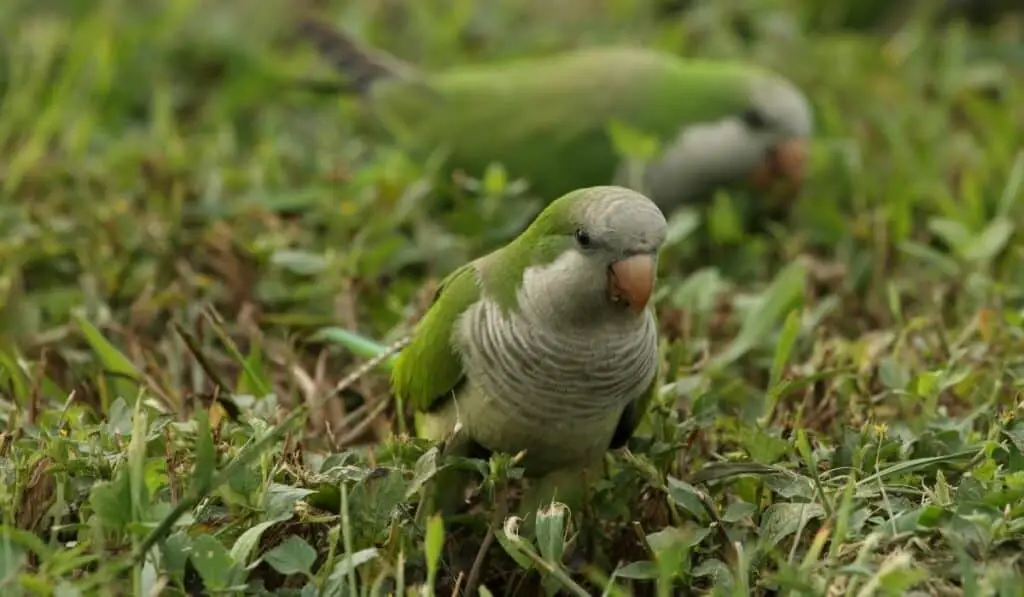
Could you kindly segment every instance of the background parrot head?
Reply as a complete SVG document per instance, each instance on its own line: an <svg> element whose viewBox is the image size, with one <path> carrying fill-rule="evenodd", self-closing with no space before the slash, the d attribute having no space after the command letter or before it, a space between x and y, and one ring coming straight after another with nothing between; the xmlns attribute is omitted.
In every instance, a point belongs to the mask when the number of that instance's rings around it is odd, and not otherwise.
<svg viewBox="0 0 1024 597"><path fill-rule="evenodd" d="M533 254L533 258L551 262L550 266L539 270L525 269L522 290L526 293L563 294L581 316L597 319L605 312L640 314L646 309L655 282L657 266L657 254L666 237L667 223L662 211L646 196L626 188L614 186L597 186L570 192L550 204L521 236L508 247L512 253ZM536 304L546 304L554 301L537 301Z"/></svg>
<svg viewBox="0 0 1024 597"><path fill-rule="evenodd" d="M746 66L709 65L707 69L719 69L715 76L735 97L713 115L686 126L664 148L664 156L649 169L646 181L651 196L663 207L673 206L688 197L678 197L678 189L689 189L688 195L709 195L718 187L741 181L758 192L792 197L800 191L806 173L807 146L813 131L813 113L807 97L793 84L781 76Z"/></svg>

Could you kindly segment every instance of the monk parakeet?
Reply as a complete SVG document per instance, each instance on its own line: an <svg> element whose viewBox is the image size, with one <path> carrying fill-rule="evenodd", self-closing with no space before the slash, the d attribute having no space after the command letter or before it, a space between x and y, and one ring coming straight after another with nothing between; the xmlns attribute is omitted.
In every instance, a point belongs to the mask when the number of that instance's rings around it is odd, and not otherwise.
<svg viewBox="0 0 1024 597"><path fill-rule="evenodd" d="M461 66L434 73L421 72L312 18L303 22L303 31L319 52L347 77L347 88L363 96L381 123L406 147L422 152L446 149L450 166L479 177L491 162L502 162L513 176L526 177L535 193L549 200L578 187L613 184L636 187L625 175L608 130L613 120L660 140L662 151L647 164L640 189L668 214L680 204L709 198L715 189L753 183L754 188L779 190L775 182L788 182L787 189L794 193L803 182L807 140L812 132L812 112L806 97L789 81L772 72L744 62L692 60L638 47L591 47L540 58L524 58L497 64Z"/></svg>
<svg viewBox="0 0 1024 597"><path fill-rule="evenodd" d="M523 497L524 515L554 497L574 507L583 487L573 476L601 462L606 451L623 446L633 433L654 390L658 363L658 332L654 312L648 304L655 283L658 252L666 237L666 218L648 197L623 187L597 186L573 191L548 204L523 233L508 244L453 271L442 282L432 304L394 363L391 377L394 394L415 406L418 435L439 441L449 437L447 454L482 456L497 451L512 454L525 450L524 475L537 479L532 498ZM450 513L462 496L465 486L443 488L436 507ZM461 484L469 479L450 476L442 482Z"/></svg>

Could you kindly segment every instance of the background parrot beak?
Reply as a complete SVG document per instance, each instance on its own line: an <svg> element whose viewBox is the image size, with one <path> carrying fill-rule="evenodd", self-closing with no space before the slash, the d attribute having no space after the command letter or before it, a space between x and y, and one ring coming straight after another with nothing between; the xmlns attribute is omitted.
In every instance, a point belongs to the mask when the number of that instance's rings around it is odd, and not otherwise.
<svg viewBox="0 0 1024 597"><path fill-rule="evenodd" d="M649 254L641 254L617 261L610 266L609 281L611 296L614 301L624 300L635 314L643 311L649 300L653 290L655 274L655 261L653 256Z"/></svg>
<svg viewBox="0 0 1024 597"><path fill-rule="evenodd" d="M794 193L802 187L805 175L805 167L807 159L807 140L802 138L796 138L783 141L772 148L751 175L752 184L757 188L763 190L772 189L779 181L785 181Z"/></svg>

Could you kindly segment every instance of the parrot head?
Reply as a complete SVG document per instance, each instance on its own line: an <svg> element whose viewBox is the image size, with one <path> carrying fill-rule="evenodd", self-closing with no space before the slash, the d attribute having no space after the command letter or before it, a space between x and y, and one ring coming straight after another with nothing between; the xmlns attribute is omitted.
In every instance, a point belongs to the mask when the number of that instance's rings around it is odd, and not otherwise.
<svg viewBox="0 0 1024 597"><path fill-rule="evenodd" d="M793 194L801 189L804 180L808 138L812 131L811 109L805 96L790 83L779 78L767 77L755 80L751 92L751 106L739 115L741 134L746 136L753 149L745 166L749 169L748 179L756 189L768 191L784 183Z"/></svg>
<svg viewBox="0 0 1024 597"><path fill-rule="evenodd" d="M598 320L605 315L639 316L647 308L655 283L659 250L666 239L667 223L662 211L645 195L619 186L595 186L570 192L548 206L521 237L547 257L533 254L546 265L528 268L524 273L523 289L534 304L548 304L553 317L569 320L589 319Z"/></svg>
<svg viewBox="0 0 1024 597"><path fill-rule="evenodd" d="M756 190L791 198L801 190L805 177L808 144L813 128L811 107L805 95L787 79L759 69L736 70L729 74L742 82L731 87L743 97L728 100L732 107L711 118L702 119L682 129L666 148L664 158L648 172L647 189L658 204L667 210L686 199L678 190L687 188L690 193L705 196L716 188L744 182Z"/></svg>

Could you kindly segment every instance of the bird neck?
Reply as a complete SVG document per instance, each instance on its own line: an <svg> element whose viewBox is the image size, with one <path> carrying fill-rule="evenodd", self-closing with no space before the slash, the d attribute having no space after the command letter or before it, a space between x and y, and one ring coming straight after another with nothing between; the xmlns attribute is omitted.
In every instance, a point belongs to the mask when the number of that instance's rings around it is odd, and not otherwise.
<svg viewBox="0 0 1024 597"><path fill-rule="evenodd" d="M518 295L519 313L533 324L567 334L585 334L607 330L625 331L631 328L641 329L644 317L608 300L607 271L573 251L567 251L551 263L527 268L524 272Z"/></svg>

